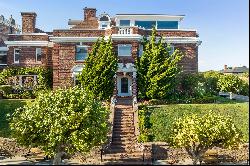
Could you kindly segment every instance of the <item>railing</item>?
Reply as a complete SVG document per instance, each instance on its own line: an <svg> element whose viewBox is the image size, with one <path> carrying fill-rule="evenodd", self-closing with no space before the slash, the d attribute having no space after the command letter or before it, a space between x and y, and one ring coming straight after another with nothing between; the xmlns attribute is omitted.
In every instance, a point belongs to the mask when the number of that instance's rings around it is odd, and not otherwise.
<svg viewBox="0 0 250 166"><path fill-rule="evenodd" d="M122 34L127 35L128 34L132 34L133 29L130 27L119 27L118 34Z"/></svg>

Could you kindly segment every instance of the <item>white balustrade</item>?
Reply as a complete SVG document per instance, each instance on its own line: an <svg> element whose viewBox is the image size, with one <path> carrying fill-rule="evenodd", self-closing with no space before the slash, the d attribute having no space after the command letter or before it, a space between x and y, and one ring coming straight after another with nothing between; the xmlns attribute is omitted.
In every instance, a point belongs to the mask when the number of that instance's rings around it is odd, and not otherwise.
<svg viewBox="0 0 250 166"><path fill-rule="evenodd" d="M118 31L118 34L124 34L125 35L132 34L132 28L130 27L120 27Z"/></svg>

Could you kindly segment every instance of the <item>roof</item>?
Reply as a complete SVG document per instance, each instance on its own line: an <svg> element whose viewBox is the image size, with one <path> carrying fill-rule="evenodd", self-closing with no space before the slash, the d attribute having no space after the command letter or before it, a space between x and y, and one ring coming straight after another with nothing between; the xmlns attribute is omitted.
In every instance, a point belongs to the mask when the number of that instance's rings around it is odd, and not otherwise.
<svg viewBox="0 0 250 166"><path fill-rule="evenodd" d="M227 73L240 73L249 72L249 68L245 67L247 66L243 66L241 67L229 67L226 69L220 70L220 72Z"/></svg>
<svg viewBox="0 0 250 166"><path fill-rule="evenodd" d="M186 16L184 15L176 15L160 14L116 14L115 17L117 19L130 19L149 21L155 20L162 21L180 21Z"/></svg>

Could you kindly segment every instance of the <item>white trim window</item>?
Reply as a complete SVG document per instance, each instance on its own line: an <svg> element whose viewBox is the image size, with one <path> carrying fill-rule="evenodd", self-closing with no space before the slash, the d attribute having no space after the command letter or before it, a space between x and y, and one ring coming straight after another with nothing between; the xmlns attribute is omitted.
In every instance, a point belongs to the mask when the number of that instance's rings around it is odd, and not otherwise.
<svg viewBox="0 0 250 166"><path fill-rule="evenodd" d="M16 48L15 50L14 48L14 63L19 63L20 57L20 49Z"/></svg>
<svg viewBox="0 0 250 166"><path fill-rule="evenodd" d="M77 44L76 49L75 60L78 61L82 61L86 60L86 59L88 55L88 47L90 46L78 45Z"/></svg>
<svg viewBox="0 0 250 166"><path fill-rule="evenodd" d="M36 48L36 55L35 59L36 57L36 62L41 62L42 53L42 49L40 48Z"/></svg>
<svg viewBox="0 0 250 166"><path fill-rule="evenodd" d="M1 51L0 49L0 65L7 65L7 51Z"/></svg>
<svg viewBox="0 0 250 166"><path fill-rule="evenodd" d="M118 56L131 56L132 46L131 44L118 44Z"/></svg>

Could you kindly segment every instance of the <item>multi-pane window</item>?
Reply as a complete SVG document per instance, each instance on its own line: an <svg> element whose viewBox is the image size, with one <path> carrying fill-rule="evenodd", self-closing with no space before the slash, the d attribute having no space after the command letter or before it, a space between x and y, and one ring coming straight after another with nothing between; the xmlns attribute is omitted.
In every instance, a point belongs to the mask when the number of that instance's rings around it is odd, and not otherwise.
<svg viewBox="0 0 250 166"><path fill-rule="evenodd" d="M7 64L7 52L5 51L0 51L0 64Z"/></svg>
<svg viewBox="0 0 250 166"><path fill-rule="evenodd" d="M83 46L79 45L80 46L76 46L76 51L75 60L78 61L83 61L87 58L88 54L88 47L87 46Z"/></svg>
<svg viewBox="0 0 250 166"><path fill-rule="evenodd" d="M130 20L120 20L120 26L130 26Z"/></svg>
<svg viewBox="0 0 250 166"><path fill-rule="evenodd" d="M36 62L40 62L41 60L42 52L41 48L36 48Z"/></svg>
<svg viewBox="0 0 250 166"><path fill-rule="evenodd" d="M20 49L14 49L14 63L19 63L20 57Z"/></svg>
<svg viewBox="0 0 250 166"><path fill-rule="evenodd" d="M119 44L118 47L118 56L131 56L132 45L130 44Z"/></svg>
<svg viewBox="0 0 250 166"><path fill-rule="evenodd" d="M135 21L135 26L141 27L147 29L152 29L155 25L156 27L156 21Z"/></svg>
<svg viewBox="0 0 250 166"><path fill-rule="evenodd" d="M178 21L157 21L157 29L178 29Z"/></svg>

